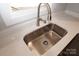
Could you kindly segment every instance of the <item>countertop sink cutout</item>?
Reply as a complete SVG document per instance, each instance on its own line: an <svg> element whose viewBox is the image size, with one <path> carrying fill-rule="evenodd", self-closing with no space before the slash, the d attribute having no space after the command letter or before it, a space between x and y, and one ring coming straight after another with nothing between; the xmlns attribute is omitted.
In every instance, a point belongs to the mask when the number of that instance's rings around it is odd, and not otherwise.
<svg viewBox="0 0 79 59"><path fill-rule="evenodd" d="M52 47L60 40L67 34L67 31L61 27L55 24L51 23L49 24L44 26L28 34L24 36L24 41L30 50L30 52L31 50L33 54L36 55L42 55Z"/></svg>

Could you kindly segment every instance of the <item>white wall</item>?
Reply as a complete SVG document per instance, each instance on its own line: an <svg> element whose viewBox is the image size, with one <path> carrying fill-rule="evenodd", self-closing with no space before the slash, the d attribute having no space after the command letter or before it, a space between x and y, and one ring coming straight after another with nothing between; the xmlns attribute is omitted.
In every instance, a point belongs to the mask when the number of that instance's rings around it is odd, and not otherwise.
<svg viewBox="0 0 79 59"><path fill-rule="evenodd" d="M54 12L64 12L65 9L67 4L65 3L53 3L52 6L53 7L52 10Z"/></svg>
<svg viewBox="0 0 79 59"><path fill-rule="evenodd" d="M0 14L0 31L6 28L6 26Z"/></svg>
<svg viewBox="0 0 79 59"><path fill-rule="evenodd" d="M79 18L79 3L68 3L66 9L66 11L65 11L67 14L77 18Z"/></svg>
<svg viewBox="0 0 79 59"><path fill-rule="evenodd" d="M69 3L68 2L67 7L66 9L74 12L79 13L79 3Z"/></svg>

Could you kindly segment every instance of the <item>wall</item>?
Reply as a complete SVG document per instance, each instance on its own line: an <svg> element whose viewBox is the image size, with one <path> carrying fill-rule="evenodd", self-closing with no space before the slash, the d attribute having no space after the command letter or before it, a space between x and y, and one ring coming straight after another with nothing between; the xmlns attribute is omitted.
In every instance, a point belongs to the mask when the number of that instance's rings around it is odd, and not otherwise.
<svg viewBox="0 0 79 59"><path fill-rule="evenodd" d="M54 12L61 12L65 10L67 3L53 3L52 6L53 7L52 10Z"/></svg>
<svg viewBox="0 0 79 59"><path fill-rule="evenodd" d="M6 26L0 14L0 31L6 28Z"/></svg>
<svg viewBox="0 0 79 59"><path fill-rule="evenodd" d="M67 8L66 9L74 12L79 13L79 3L69 3L68 5L67 3Z"/></svg>
<svg viewBox="0 0 79 59"><path fill-rule="evenodd" d="M66 11L65 11L67 14L77 18L79 18L79 3L68 3L66 9Z"/></svg>

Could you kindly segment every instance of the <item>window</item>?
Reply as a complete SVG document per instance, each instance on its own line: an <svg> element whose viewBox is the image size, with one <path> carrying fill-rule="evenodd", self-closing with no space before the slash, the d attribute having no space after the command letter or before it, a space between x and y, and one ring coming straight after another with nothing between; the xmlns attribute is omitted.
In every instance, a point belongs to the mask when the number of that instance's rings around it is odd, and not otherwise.
<svg viewBox="0 0 79 59"><path fill-rule="evenodd" d="M20 22L25 21L29 21L29 19L31 19L35 17L37 17L37 8L38 4L30 4L32 5L28 4L24 4L26 3L19 4L15 3L16 4L10 3L12 4L3 3L5 4L0 4L0 12L2 17L4 21L7 26L13 25ZM44 11L47 9L43 8L42 9L41 11L42 15L43 15L47 13L47 12ZM44 6L43 5L43 7L44 7Z"/></svg>

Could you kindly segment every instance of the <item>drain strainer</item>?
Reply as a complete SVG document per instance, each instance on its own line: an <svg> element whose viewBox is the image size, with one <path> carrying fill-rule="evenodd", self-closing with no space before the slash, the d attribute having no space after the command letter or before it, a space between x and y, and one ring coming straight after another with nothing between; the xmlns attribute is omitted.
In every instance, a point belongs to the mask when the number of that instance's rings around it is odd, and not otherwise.
<svg viewBox="0 0 79 59"><path fill-rule="evenodd" d="M43 43L44 45L48 45L48 41L44 41Z"/></svg>

